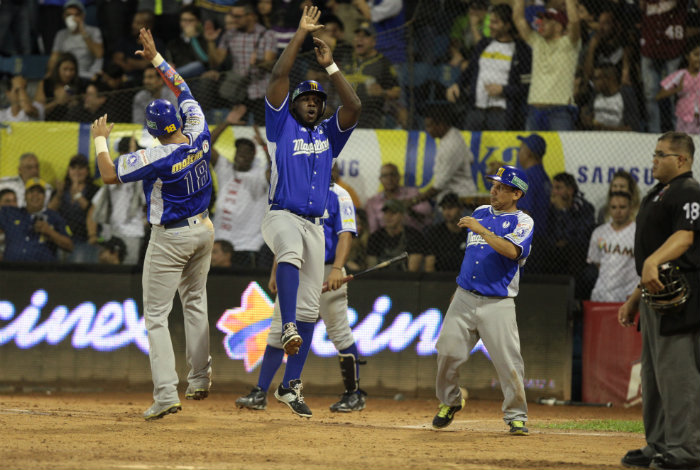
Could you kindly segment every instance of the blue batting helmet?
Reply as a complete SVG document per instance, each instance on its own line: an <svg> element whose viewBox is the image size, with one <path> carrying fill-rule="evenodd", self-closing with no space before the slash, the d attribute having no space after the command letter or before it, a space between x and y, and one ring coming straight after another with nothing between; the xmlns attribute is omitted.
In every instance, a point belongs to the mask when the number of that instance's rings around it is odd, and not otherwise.
<svg viewBox="0 0 700 470"><path fill-rule="evenodd" d="M324 114L326 105L327 95L325 91L319 82L312 80L308 80L298 84L294 90L292 96L292 102L294 102L299 96L310 93L314 93L320 96L323 102L322 110L320 116Z"/></svg>
<svg viewBox="0 0 700 470"><path fill-rule="evenodd" d="M528 189L528 182L527 177L524 171L514 166L501 166L495 175L488 175L487 178L518 189L526 193Z"/></svg>
<svg viewBox="0 0 700 470"><path fill-rule="evenodd" d="M149 133L154 137L158 137L172 133L181 127L181 119L178 111L169 101L162 99L156 99L149 104L146 109L146 127Z"/></svg>

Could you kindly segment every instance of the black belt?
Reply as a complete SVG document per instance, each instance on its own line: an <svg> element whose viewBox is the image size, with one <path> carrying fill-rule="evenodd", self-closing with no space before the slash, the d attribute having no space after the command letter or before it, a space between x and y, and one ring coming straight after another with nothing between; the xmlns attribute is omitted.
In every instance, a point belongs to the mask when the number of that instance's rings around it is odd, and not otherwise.
<svg viewBox="0 0 700 470"><path fill-rule="evenodd" d="M509 297L497 296L488 296L483 294L476 290L468 290L466 291L477 296L492 299L504 299Z"/></svg>
<svg viewBox="0 0 700 470"><path fill-rule="evenodd" d="M163 225L164 229L170 229L177 228L186 227L190 225L190 219L194 217L198 217L204 219L208 217L208 210L206 210L201 213L194 216L189 217Z"/></svg>
<svg viewBox="0 0 700 470"><path fill-rule="evenodd" d="M304 219L318 225L323 225L323 220L321 216L316 217L314 216L309 216L296 213L288 209L282 208L274 205L269 207L271 211L285 211Z"/></svg>

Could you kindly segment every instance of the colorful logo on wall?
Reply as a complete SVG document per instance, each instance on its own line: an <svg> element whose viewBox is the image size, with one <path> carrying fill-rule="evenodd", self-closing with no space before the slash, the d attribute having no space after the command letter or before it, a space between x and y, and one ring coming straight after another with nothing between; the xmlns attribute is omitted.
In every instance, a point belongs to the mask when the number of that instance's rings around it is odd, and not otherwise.
<svg viewBox="0 0 700 470"><path fill-rule="evenodd" d="M385 325L386 315L391 309L392 303L390 296L383 295L376 298L371 312L358 323L358 314L352 307L348 307L348 318L360 356L369 357L387 349L396 352L406 350L416 339L416 353L421 356L436 355L435 345L440 332L442 317L440 310L431 308L416 316L408 312L402 312L395 316L391 324ZM266 345L266 339L270 329L274 303L258 283L252 281L242 294L240 307L226 310L217 323L217 327L226 334L223 343L229 357L235 360L243 360L246 371L251 372L261 363ZM322 357L335 356L337 352L333 344L327 337L325 325L321 319L315 328L311 349L315 355ZM490 361L490 356L480 339L471 352L481 351Z"/></svg>

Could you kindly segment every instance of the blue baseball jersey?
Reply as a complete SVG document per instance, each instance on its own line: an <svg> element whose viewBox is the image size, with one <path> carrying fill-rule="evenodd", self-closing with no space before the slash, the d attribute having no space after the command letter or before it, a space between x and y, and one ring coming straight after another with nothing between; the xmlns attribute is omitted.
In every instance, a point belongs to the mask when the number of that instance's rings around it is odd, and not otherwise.
<svg viewBox="0 0 700 470"><path fill-rule="evenodd" d="M522 250L517 260L510 259L498 253L485 241L483 237L469 230L467 237L467 246L457 282L459 286L466 290L475 290L484 296L495 297L515 297L519 289L520 270L525 263L530 252L534 222L530 216L519 210L512 212L502 212L496 211L489 205L479 207L471 214L484 227L496 235L512 242Z"/></svg>
<svg viewBox="0 0 700 470"><path fill-rule="evenodd" d="M334 161L339 155L356 126L342 131L338 121L338 113L316 125L313 129L305 127L294 118L289 109L289 95L279 108L275 108L266 100L266 132L269 152L272 157L270 183L268 198L269 203L297 214L315 217L323 216L331 180L331 171Z"/></svg>
<svg viewBox="0 0 700 470"><path fill-rule="evenodd" d="M335 261L336 250L339 235L343 232L351 232L355 237L357 234L356 221L354 204L350 195L345 189L334 183L330 187L329 197L326 206L328 215L324 220L325 252L325 264L331 264Z"/></svg>
<svg viewBox="0 0 700 470"><path fill-rule="evenodd" d="M148 219L151 224L163 225L193 216L206 210L209 206L212 190L212 181L209 169L209 163L211 158L210 145L210 134L201 107L191 94L183 79L164 61L158 68L159 73L169 81L168 85L178 97L178 105L183 124L182 132L190 141L186 144L174 144L162 145L122 155L115 160L118 179L123 182L143 181L143 188L147 203Z"/></svg>
<svg viewBox="0 0 700 470"><path fill-rule="evenodd" d="M39 219L45 220L59 233L66 236L70 236L69 228L61 215L51 209L46 209L36 214L29 214L26 209L7 206L0 208L0 230L5 231L5 244L4 261L16 261L47 262L57 261L57 246L45 235L39 233L34 230L34 223Z"/></svg>

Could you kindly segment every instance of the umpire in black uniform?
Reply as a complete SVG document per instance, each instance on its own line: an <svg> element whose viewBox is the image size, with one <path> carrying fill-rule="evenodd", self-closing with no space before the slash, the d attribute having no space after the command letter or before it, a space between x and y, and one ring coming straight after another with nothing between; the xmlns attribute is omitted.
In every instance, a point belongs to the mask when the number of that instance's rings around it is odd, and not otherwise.
<svg viewBox="0 0 700 470"><path fill-rule="evenodd" d="M700 469L700 184L693 178L691 170L695 148L691 137L685 133L667 132L658 139L653 158L653 176L659 182L643 200L636 220L635 251L636 268L641 277L641 285L619 309L618 318L621 325L631 326L639 309L642 340L642 373L643 419L647 444L644 448L629 451L622 459L623 466L656 469ZM672 309L660 305L661 293L670 291L671 286L679 291L669 296L673 299L683 298L683 292L690 294L685 302ZM663 276L670 270L658 266L672 261L673 271L687 280L687 286L679 282L671 282Z"/></svg>

